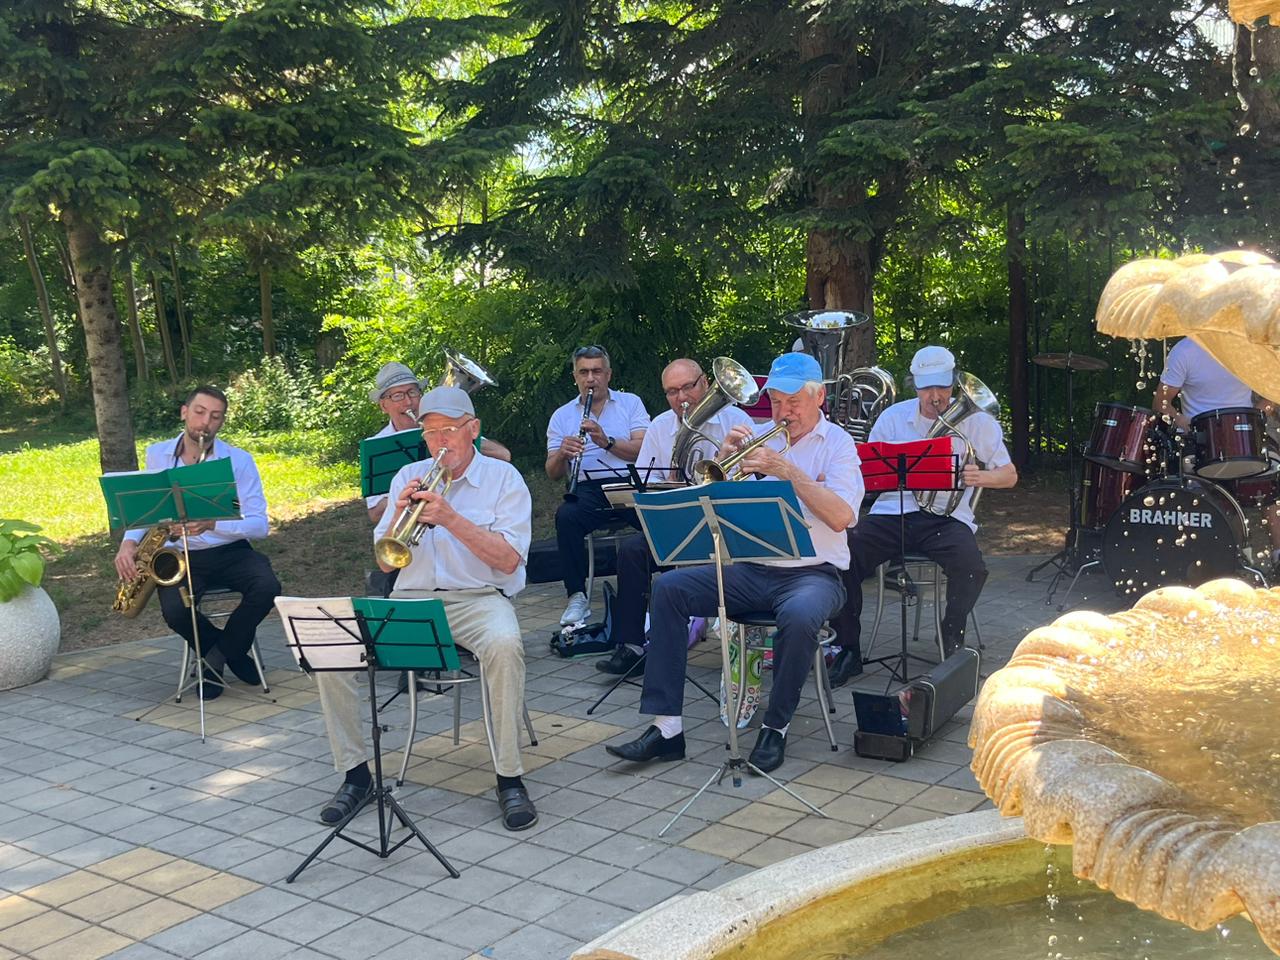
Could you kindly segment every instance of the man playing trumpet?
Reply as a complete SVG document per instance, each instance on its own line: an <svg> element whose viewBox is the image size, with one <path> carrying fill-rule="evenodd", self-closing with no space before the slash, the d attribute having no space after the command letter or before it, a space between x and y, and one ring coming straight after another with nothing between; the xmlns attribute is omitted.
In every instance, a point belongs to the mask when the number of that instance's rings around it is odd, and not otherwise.
<svg viewBox="0 0 1280 960"><path fill-rule="evenodd" d="M474 445L481 428L468 393L456 387L438 387L423 395L419 409L423 436L431 458L402 468L392 480L386 509L374 532L377 543L418 504L419 543L408 547L408 563L401 569L392 597L441 599L455 642L478 657L489 696L498 800L505 828L522 831L537 822L537 812L523 783L519 739L523 713L525 672L521 632L511 600L525 585L525 566L531 535L531 496L521 476L511 464L479 454ZM336 770L346 779L320 816L329 824L342 821L373 788L354 673L320 672L316 676ZM450 481L447 495L440 484L428 490L421 481L433 473ZM395 569L383 559L390 554L379 550L379 566L385 573Z"/></svg>
<svg viewBox="0 0 1280 960"><path fill-rule="evenodd" d="M784 761L785 737L813 660L820 626L844 605L844 592L839 574L849 563L846 530L857 522L857 509L864 491L856 445L847 433L830 423L821 412L825 397L820 365L808 354L790 353L775 359L764 387L769 396L775 425L786 421L790 444L784 453L759 444L741 461L742 472L792 482L810 532L817 556L770 563L736 563L723 568L727 616L766 610L775 616L773 685L761 732L748 761L766 773L777 769ZM686 622L690 616L715 616L718 608L717 572L710 565L678 568L657 579L652 593L650 643L640 710L654 715L654 721L637 740L605 748L610 754L634 762L679 760L685 756L682 710L687 659ZM753 431L736 425L719 451L718 460L747 447Z"/></svg>
<svg viewBox="0 0 1280 960"><path fill-rule="evenodd" d="M965 623L988 576L975 538L976 526L972 505L975 488L1012 488L1017 482L1017 472L1004 445L1000 425L989 413L978 411L960 421L959 428L972 444L978 463L964 464L962 478L965 490L954 510L946 516L920 510L912 492L903 493L901 508L897 492L882 494L857 528L848 534L851 561L844 580L849 599L834 624L841 651L828 672L832 686L840 686L863 671L860 645L861 583L884 561L897 557L901 549L899 512L905 513L905 550L924 555L942 566L947 582L946 608L942 619L942 647L947 656L962 647ZM939 414L951 406L956 378L955 357L942 346L927 346L916 352L910 365L918 398L893 404L876 421L868 436L870 441L904 442L925 439L938 420ZM952 447L963 446L956 439Z"/></svg>

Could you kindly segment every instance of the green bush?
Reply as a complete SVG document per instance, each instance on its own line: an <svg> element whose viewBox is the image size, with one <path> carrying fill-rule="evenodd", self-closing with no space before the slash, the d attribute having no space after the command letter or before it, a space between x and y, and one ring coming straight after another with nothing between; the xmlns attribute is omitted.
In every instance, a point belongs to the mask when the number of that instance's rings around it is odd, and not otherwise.
<svg viewBox="0 0 1280 960"><path fill-rule="evenodd" d="M236 376L228 387L228 426L240 432L258 432L306 427L325 422L327 404L315 377L307 366L300 363L292 370L281 357L265 357L258 365Z"/></svg>
<svg viewBox="0 0 1280 960"><path fill-rule="evenodd" d="M50 372L47 364L40 354L20 348L14 339L0 337L0 410L10 411L16 409L33 408L48 400L52 393L50 385Z"/></svg>
<svg viewBox="0 0 1280 960"><path fill-rule="evenodd" d="M39 586L44 572L45 562L40 551L41 547L58 553L61 549L52 541L38 533L41 528L37 525L18 520L0 519L0 603L15 599L28 585Z"/></svg>

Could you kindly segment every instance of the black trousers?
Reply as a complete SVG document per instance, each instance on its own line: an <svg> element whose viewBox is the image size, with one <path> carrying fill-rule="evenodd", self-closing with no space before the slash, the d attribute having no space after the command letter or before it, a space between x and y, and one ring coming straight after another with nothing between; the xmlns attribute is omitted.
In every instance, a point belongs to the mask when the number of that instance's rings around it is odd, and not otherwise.
<svg viewBox="0 0 1280 960"><path fill-rule="evenodd" d="M905 548L908 553L923 554L939 564L947 578L946 603L942 621L943 648L947 655L963 646L964 630L969 614L976 603L988 574L973 532L961 521L920 511L905 514ZM898 515L864 515L848 533L851 561L849 569L842 573L848 601L833 623L839 645L860 655L860 620L863 603L861 582L873 574L880 563L897 558L900 552L900 529Z"/></svg>
<svg viewBox="0 0 1280 960"><path fill-rule="evenodd" d="M613 639L617 646L630 645L640 648L644 643L644 620L649 601L652 573L672 568L658 566L654 560L645 536L641 533L626 538L619 542L617 550L617 594L613 608Z"/></svg>
<svg viewBox="0 0 1280 960"><path fill-rule="evenodd" d="M584 481L577 484L575 500L566 498L557 510L555 520L557 542L563 579L567 595L586 591L587 559L584 537L594 530L623 523L639 529L634 510L611 508L599 481Z"/></svg>
<svg viewBox="0 0 1280 960"><path fill-rule="evenodd" d="M220 629L202 615L197 615L203 655L217 647L229 661L246 655L252 645L258 625L272 609L274 599L281 593L281 586L267 557L253 549L247 540L239 540L228 544L190 552L193 604L210 588L226 588L242 593L242 600ZM181 600L180 586L158 588L163 617L168 626L195 648L190 609Z"/></svg>

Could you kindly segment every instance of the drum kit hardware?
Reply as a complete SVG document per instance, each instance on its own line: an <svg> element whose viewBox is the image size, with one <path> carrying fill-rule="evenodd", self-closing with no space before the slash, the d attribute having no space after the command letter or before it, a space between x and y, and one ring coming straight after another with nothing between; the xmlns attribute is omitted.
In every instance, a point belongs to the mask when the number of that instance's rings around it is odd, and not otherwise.
<svg viewBox="0 0 1280 960"><path fill-rule="evenodd" d="M1032 362L1068 372L1070 523L1065 549L1027 574L1029 583L1046 566L1056 568L1045 595L1048 604L1065 577L1072 576L1059 610L1064 609L1078 580L1087 569L1103 568L1120 595L1139 595L1168 584L1195 586L1213 578L1245 572L1265 587L1267 579L1253 562L1248 513L1262 514L1280 500L1280 454L1262 412L1249 406L1210 410L1192 418L1190 432L1180 434L1148 408L1114 402L1098 402L1076 485L1070 379L1075 370L1099 371L1109 368L1103 360L1071 354L1040 354Z"/></svg>

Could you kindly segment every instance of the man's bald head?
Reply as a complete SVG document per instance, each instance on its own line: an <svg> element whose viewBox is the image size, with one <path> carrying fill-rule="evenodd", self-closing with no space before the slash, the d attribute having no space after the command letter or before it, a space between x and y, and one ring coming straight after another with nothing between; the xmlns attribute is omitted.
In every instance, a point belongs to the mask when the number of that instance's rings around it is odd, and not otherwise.
<svg viewBox="0 0 1280 960"><path fill-rule="evenodd" d="M672 410L679 416L686 403L691 408L705 395L707 388L707 381L699 364L689 358L679 358L668 364L662 372L661 381L665 396Z"/></svg>

